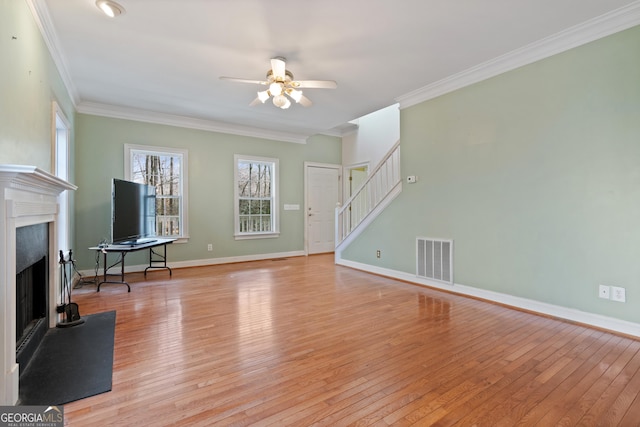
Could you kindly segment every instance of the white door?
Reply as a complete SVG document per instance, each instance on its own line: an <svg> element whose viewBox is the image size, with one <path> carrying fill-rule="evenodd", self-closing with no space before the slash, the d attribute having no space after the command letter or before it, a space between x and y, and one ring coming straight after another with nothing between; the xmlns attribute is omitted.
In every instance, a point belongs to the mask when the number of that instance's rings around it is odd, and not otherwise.
<svg viewBox="0 0 640 427"><path fill-rule="evenodd" d="M307 254L333 252L335 248L335 209L340 200L340 165L322 165L306 164L306 199L305 208L306 220Z"/></svg>

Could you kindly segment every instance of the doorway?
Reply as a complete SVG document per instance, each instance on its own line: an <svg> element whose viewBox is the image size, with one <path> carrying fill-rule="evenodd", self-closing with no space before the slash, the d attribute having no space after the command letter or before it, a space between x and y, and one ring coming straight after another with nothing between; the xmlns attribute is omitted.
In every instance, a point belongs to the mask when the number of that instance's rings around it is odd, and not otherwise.
<svg viewBox="0 0 640 427"><path fill-rule="evenodd" d="M369 163L362 163L345 167L344 171L345 181L345 201L352 197L368 177ZM368 203L367 193L363 192L355 197L350 206L355 206L359 208L353 211L350 208L346 219L349 223L347 228L350 229L362 220L362 212L366 212L366 207Z"/></svg>
<svg viewBox="0 0 640 427"><path fill-rule="evenodd" d="M306 254L313 254L333 252L335 248L335 208L341 201L341 165L305 162L305 230Z"/></svg>

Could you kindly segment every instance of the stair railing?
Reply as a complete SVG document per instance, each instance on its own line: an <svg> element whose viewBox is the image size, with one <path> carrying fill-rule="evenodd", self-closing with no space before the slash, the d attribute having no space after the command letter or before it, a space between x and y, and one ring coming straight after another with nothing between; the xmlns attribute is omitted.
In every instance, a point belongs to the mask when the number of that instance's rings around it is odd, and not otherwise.
<svg viewBox="0 0 640 427"><path fill-rule="evenodd" d="M366 222L370 222L375 217L375 213L385 201L396 196L401 190L402 181L400 167L400 141L398 141L370 174L364 182L356 189L352 195L343 205L336 208L336 216L335 220L336 228L335 242L336 248L341 244L357 229Z"/></svg>

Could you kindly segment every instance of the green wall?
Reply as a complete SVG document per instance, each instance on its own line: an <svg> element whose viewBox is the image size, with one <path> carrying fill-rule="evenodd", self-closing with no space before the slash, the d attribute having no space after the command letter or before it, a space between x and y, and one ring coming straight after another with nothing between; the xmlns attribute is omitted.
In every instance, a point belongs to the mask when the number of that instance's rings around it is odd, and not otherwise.
<svg viewBox="0 0 640 427"><path fill-rule="evenodd" d="M0 0L0 56L1 60L0 77L0 164L15 164L35 166L47 172L53 173L53 102L56 102L69 122L71 128L70 147L69 181L75 184L74 153L74 133L75 111L73 103L30 11L27 2L15 0ZM70 240L74 240L73 230L74 212L74 192L69 192Z"/></svg>
<svg viewBox="0 0 640 427"><path fill-rule="evenodd" d="M57 101L74 128L74 107L39 30L25 1L9 0L0 0L0 57L2 61L0 84L0 164L18 164L35 166L48 172L52 172L52 101ZM73 167L71 171L73 178Z"/></svg>
<svg viewBox="0 0 640 427"><path fill-rule="evenodd" d="M131 144L181 148L188 149L189 208L189 243L171 245L167 248L170 262L189 261L287 252L304 250L304 167L304 161L341 164L341 142L338 137L312 136L306 145L247 137L148 123L78 114L76 121L77 158L76 225L76 257L81 268L92 268L95 263L95 255L86 249L110 237L110 222L111 178L124 178L124 144ZM278 158L280 169L280 234L279 238L236 241L233 236L234 228L233 207L234 153ZM127 257L127 265L145 264L147 257L146 251ZM301 209L297 211L283 211L283 204L299 204ZM213 243L213 252L207 252L207 243Z"/></svg>
<svg viewBox="0 0 640 427"><path fill-rule="evenodd" d="M415 274L415 240L417 236L454 239L454 282L461 284L640 323L640 147L640 27L636 27L401 111L402 175L419 175L418 184L404 184L402 194L343 254L343 259ZM597 298L599 284L626 287L626 304ZM382 259L375 259L375 249L382 249Z"/></svg>

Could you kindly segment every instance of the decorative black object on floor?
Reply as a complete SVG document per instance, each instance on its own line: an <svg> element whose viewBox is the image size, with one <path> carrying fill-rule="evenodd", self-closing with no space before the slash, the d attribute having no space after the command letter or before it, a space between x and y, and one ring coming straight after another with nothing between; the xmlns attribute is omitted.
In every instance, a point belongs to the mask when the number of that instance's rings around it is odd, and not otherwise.
<svg viewBox="0 0 640 427"><path fill-rule="evenodd" d="M59 252L60 258L59 262L61 273L61 292L60 299L63 303L57 307L57 312L65 315L64 316L63 320L58 323L56 327L72 327L84 323L84 319L80 316L78 304L71 301L71 279L75 265L72 249L68 249L68 259L64 257L64 253L61 249ZM70 274L66 274L68 270Z"/></svg>
<svg viewBox="0 0 640 427"><path fill-rule="evenodd" d="M83 316L85 323L73 327L49 329L35 354L26 368L20 375L19 405L60 405L109 391L112 386L112 376L116 311L95 314Z"/></svg>

